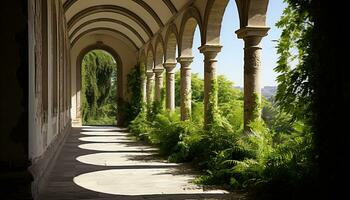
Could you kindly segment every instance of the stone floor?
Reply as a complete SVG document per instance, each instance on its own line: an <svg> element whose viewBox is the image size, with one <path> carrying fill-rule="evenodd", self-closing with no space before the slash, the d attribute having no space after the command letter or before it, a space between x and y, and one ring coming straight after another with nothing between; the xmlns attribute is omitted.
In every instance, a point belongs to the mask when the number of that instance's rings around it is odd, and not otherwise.
<svg viewBox="0 0 350 200"><path fill-rule="evenodd" d="M206 189L191 182L195 176L193 170L189 167L183 164L168 163L157 155L157 149L139 142L134 141L128 137L125 129L113 127L79 127L73 128L64 145L50 174L46 187L38 198L41 200L72 200L85 199L93 200L132 199L136 200L147 199L192 199L243 199L240 195L229 193L225 190L213 189Z"/></svg>

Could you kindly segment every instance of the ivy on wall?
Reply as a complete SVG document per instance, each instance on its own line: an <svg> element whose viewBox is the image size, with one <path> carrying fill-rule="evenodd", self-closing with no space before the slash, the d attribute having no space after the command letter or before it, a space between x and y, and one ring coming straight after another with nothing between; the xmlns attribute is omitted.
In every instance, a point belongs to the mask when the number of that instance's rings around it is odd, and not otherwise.
<svg viewBox="0 0 350 200"><path fill-rule="evenodd" d="M129 101L124 103L123 109L125 116L125 123L122 125L126 126L133 120L136 118L136 117L140 112L143 106L142 99L142 90L141 85L142 81L145 77L144 65L140 63L138 63L130 72L127 77L127 91L130 96Z"/></svg>

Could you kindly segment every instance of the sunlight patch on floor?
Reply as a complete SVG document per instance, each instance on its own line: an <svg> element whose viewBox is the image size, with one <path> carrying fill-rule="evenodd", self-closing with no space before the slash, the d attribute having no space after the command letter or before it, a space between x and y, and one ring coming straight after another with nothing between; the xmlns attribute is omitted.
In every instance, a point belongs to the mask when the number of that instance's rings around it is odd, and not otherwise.
<svg viewBox="0 0 350 200"><path fill-rule="evenodd" d="M91 136L87 137L83 137L79 138L80 141L93 142L134 142L134 141L122 136L123 137L113 136Z"/></svg>
<svg viewBox="0 0 350 200"><path fill-rule="evenodd" d="M114 136L126 136L127 134L127 133L115 131L111 132L113 131L109 132L102 132L98 131L100 132L79 132L84 135L99 136L109 136L107 135Z"/></svg>
<svg viewBox="0 0 350 200"><path fill-rule="evenodd" d="M110 194L123 195L141 195L164 194L194 194L201 193L220 194L227 193L227 191L221 190L214 190L204 191L202 187L191 183L194 177L189 175L178 174L177 169L117 169L97 171L79 175L74 178L74 183L82 187L93 191Z"/></svg>
<svg viewBox="0 0 350 200"><path fill-rule="evenodd" d="M120 143L104 143L100 142L102 143L88 143L79 145L78 147L82 149L100 151L141 151L139 152L146 151L157 151L157 148L155 148L147 146L143 146L131 145Z"/></svg>
<svg viewBox="0 0 350 200"><path fill-rule="evenodd" d="M89 164L101 166L131 166L129 167L138 166L149 166L147 167L154 166L178 166L178 164L174 163L169 163L163 160L162 161L158 160L155 160L153 156L156 154L154 153L136 152L132 153L128 152L130 153L97 153L80 156L75 159L78 161L87 164Z"/></svg>

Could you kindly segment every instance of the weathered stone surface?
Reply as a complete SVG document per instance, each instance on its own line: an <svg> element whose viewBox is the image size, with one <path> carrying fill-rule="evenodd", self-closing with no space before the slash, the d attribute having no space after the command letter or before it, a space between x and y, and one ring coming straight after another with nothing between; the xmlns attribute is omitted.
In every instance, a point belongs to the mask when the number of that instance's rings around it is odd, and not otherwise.
<svg viewBox="0 0 350 200"><path fill-rule="evenodd" d="M147 103L150 104L153 102L153 94L154 78L154 73L152 71L148 71L146 75L147 75L147 82L146 86L147 96Z"/></svg>
<svg viewBox="0 0 350 200"><path fill-rule="evenodd" d="M175 71L176 63L164 63L163 65L166 70L166 108L170 110L174 110L175 108Z"/></svg>
<svg viewBox="0 0 350 200"><path fill-rule="evenodd" d="M268 27L244 27L237 31L236 32L239 38L243 39L245 43L244 52L244 128L246 131L249 130L248 124L256 119L260 118L261 112L261 88L260 84L261 80L260 76L261 66L261 49L260 43L263 37L267 35Z"/></svg>
<svg viewBox="0 0 350 200"><path fill-rule="evenodd" d="M181 64L181 69L180 67L181 72L180 93L181 103L180 107L181 113L181 120L186 120L190 119L191 115L191 94L192 96L191 89L191 68L190 66L193 60L193 57L180 57L176 60Z"/></svg>

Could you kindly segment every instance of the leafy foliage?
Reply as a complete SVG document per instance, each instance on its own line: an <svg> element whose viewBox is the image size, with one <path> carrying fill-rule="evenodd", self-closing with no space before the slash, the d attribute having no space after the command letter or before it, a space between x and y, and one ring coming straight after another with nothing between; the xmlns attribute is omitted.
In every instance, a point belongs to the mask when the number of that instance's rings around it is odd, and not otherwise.
<svg viewBox="0 0 350 200"><path fill-rule="evenodd" d="M133 120L137 117L141 110L143 105L142 104L142 99L141 82L144 75L144 66L138 63L129 73L127 77L127 90L130 95L130 99L129 102L125 102L124 108L125 118L125 123L124 125L126 126Z"/></svg>
<svg viewBox="0 0 350 200"><path fill-rule="evenodd" d="M308 113L313 92L310 82L311 74L309 64L309 58L311 35L313 29L313 25L310 21L310 14L303 8L307 5L302 1L286 1L290 3L288 7L284 11L283 15L278 23L276 23L276 26L283 29L282 33L277 46L277 53L280 54L275 71L279 73L277 78L278 84L276 99L281 108L288 113L292 114L293 117L297 119L305 119L309 118Z"/></svg>
<svg viewBox="0 0 350 200"><path fill-rule="evenodd" d="M81 96L82 106L82 112L83 124L89 124L93 125L100 124L105 124L110 125L115 124L116 115L117 111L116 101L117 97L117 68L116 63L112 56L105 52L101 50L93 50L84 56L82 64L82 92Z"/></svg>

